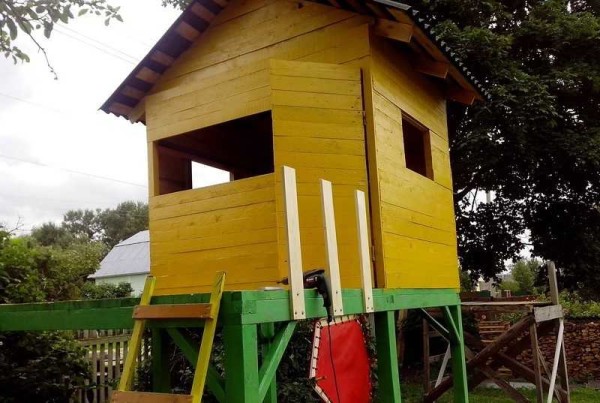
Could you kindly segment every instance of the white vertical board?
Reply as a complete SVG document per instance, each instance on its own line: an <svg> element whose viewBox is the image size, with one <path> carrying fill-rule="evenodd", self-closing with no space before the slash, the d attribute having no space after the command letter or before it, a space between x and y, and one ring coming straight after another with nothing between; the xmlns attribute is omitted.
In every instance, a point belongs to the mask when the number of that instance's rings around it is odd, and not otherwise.
<svg viewBox="0 0 600 403"><path fill-rule="evenodd" d="M303 273L300 234L297 191L296 178L296 173L294 169L283 165L282 170L282 178L284 197L284 209L287 235L288 263L288 276L290 288L290 299L293 319L297 320L306 318L303 279Z"/></svg>
<svg viewBox="0 0 600 403"><path fill-rule="evenodd" d="M323 219L325 242L325 247L327 258L328 272L330 283L333 313L336 316L343 315L343 304L339 266L339 261L335 223L335 218L333 200L332 186L331 182L321 179L321 192Z"/></svg>
<svg viewBox="0 0 600 403"><path fill-rule="evenodd" d="M362 287L363 291L363 300L365 312L374 312L373 294L372 287L372 273L369 240L366 205L365 195L364 191L356 190L355 195L355 200L357 224L359 259L360 263Z"/></svg>

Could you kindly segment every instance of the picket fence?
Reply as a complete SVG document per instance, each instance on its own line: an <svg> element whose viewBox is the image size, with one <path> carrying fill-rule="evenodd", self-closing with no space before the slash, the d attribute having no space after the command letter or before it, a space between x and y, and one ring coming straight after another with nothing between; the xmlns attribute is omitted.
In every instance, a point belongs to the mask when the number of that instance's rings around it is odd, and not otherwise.
<svg viewBox="0 0 600 403"><path fill-rule="evenodd" d="M130 337L129 330L110 330L106 331L81 331L76 334L77 339L86 350L91 370L85 387L76 391L71 403L105 403L110 402L112 390L116 387L123 368L123 364L128 353L128 346ZM142 363L150 358L150 338L144 338L141 349L138 353L138 362Z"/></svg>

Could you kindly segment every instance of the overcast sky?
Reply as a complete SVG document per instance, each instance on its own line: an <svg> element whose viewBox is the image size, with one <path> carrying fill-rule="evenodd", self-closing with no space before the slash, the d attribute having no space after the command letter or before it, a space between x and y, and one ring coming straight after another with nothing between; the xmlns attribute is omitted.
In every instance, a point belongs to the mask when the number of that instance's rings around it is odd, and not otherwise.
<svg viewBox="0 0 600 403"><path fill-rule="evenodd" d="M42 41L59 78L55 80L47 67L44 59L23 36L18 43L31 56L32 62L15 65L0 55L0 222L12 229L20 219L23 232L46 221L59 221L66 210L78 208L110 208L125 200L147 201L147 163L144 125L133 125L124 119L97 110L178 16L178 11L160 6L160 0L110 0L111 4L120 6L124 22L115 21L108 27L104 26L103 20L86 16L56 29L49 41Z"/></svg>

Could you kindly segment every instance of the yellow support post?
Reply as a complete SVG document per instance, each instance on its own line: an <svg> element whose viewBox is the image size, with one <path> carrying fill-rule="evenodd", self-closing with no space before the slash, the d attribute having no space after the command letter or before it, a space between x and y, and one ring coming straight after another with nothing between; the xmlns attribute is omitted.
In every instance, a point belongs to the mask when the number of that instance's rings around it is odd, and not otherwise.
<svg viewBox="0 0 600 403"><path fill-rule="evenodd" d="M118 391L126 391L130 389L134 378L135 368L137 353L139 351L145 327L145 320L136 320L133 329L127 356L125 361L121 379L119 380ZM148 276L146 280L144 288L139 305L149 305L151 300L155 285L156 280L155 277Z"/></svg>

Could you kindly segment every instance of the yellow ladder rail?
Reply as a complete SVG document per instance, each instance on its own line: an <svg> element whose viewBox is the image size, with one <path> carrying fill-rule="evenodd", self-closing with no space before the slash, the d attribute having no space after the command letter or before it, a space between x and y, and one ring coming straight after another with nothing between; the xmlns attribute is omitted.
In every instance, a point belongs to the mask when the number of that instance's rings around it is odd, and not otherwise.
<svg viewBox="0 0 600 403"><path fill-rule="evenodd" d="M204 390L218 318L221 300L225 283L225 272L218 272L215 278L209 303L205 304L150 305L156 282L156 278L149 276L146 280L140 303L134 310L133 316L135 320L128 351L118 389L112 393L112 403L200 403ZM179 395L160 393L138 392L131 391L136 368L137 353L140 349L146 321L151 320L182 319L203 319L205 323L198 358L196 364L192 387L190 395Z"/></svg>

